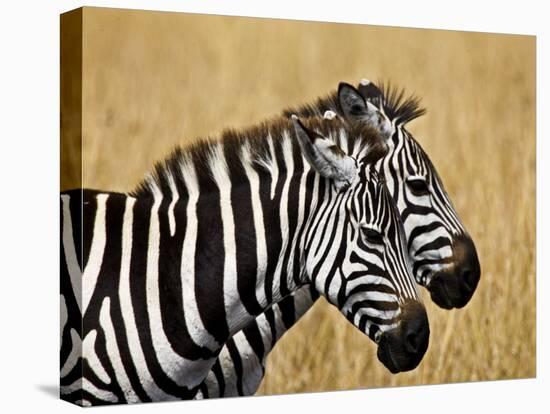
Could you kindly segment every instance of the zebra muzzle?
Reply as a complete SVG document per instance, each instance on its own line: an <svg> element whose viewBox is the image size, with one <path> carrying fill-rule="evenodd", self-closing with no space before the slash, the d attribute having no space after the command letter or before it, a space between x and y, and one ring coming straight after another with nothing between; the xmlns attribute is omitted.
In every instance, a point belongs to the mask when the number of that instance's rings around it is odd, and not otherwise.
<svg viewBox="0 0 550 414"><path fill-rule="evenodd" d="M378 345L378 350L377 355L380 361L393 373L408 371L416 368L422 359L428 347L430 330L427 315L424 307L420 302L410 301L403 306L402 316L398 326L381 334L377 341Z"/></svg>
<svg viewBox="0 0 550 414"><path fill-rule="evenodd" d="M432 300L440 307L445 309L458 308L462 308L469 302L478 284L480 277L480 264L475 247L470 237L462 235L453 241L453 256L452 261L453 265L449 268L438 272L433 275L427 287L430 293Z"/></svg>

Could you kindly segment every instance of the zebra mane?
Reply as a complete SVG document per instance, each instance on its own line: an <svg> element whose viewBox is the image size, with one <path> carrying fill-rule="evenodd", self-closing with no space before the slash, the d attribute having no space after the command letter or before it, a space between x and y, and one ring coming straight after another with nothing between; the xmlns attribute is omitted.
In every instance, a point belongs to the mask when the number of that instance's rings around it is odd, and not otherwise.
<svg viewBox="0 0 550 414"><path fill-rule="evenodd" d="M186 193L186 185L182 172L187 170L190 165L194 168L201 190L212 190L217 189L213 176L212 161L226 169L234 185L247 180L245 167L252 167L259 175L270 174L270 166L277 162L278 171L284 171L285 167L280 161L285 147L290 148L295 164L302 162L302 153L291 121L287 118L277 117L242 130L230 129L224 130L218 139L210 137L199 139L189 145L176 147L167 158L156 163L152 171L128 194L135 197L151 195L159 191L163 194L169 194L172 188L176 188L179 194ZM350 125L340 118L329 120L318 117L302 119L304 125L326 137L330 137L347 152L365 154L361 159L364 164L373 164L387 153L387 145L376 130L366 125ZM248 156L243 160L243 150ZM277 159L273 160L272 153Z"/></svg>
<svg viewBox="0 0 550 414"><path fill-rule="evenodd" d="M426 109L421 106L421 99L413 94L407 96L405 89L396 87L389 82L379 82L381 93L382 91L382 103L385 113L392 120L397 118L399 124L404 125L426 113ZM338 93L336 90L326 95L316 99L313 103L301 105L295 108L288 108L283 111L283 116L289 116L294 113L304 117L322 116L325 111L330 110L336 110L339 115L344 115L338 99Z"/></svg>
<svg viewBox="0 0 550 414"><path fill-rule="evenodd" d="M337 110L338 115L342 116L343 112L339 104L337 91L333 91L327 95L317 98L314 102L307 104L303 104L297 107L293 107L283 110L283 117L289 117L293 114L296 114L301 117L311 117L322 116L326 111L333 110L331 111Z"/></svg>
<svg viewBox="0 0 550 414"><path fill-rule="evenodd" d="M413 93L407 96L405 90L394 86L389 82L385 83L380 81L380 89L383 95L383 106L387 116L391 119L399 119L399 123L404 125L417 118L426 114L426 109L421 106L421 99Z"/></svg>

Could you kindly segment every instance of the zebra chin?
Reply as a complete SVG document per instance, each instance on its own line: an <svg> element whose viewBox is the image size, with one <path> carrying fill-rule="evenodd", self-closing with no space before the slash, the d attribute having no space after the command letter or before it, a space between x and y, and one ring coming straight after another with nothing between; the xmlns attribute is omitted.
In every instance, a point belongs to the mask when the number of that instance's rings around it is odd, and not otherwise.
<svg viewBox="0 0 550 414"><path fill-rule="evenodd" d="M453 255L450 261L452 265L445 269L434 273L431 278L429 284L427 285L432 301L440 307L445 309L460 308L464 307L470 300L477 287L480 277L480 265L474 243L468 235L462 235L454 239L452 248Z"/></svg>
<svg viewBox="0 0 550 414"><path fill-rule="evenodd" d="M394 328L381 334L378 340L378 349L377 354L378 358L392 374L412 370L418 366L428 348L430 331L426 310L421 303L414 301L408 301L403 306L399 324Z"/></svg>

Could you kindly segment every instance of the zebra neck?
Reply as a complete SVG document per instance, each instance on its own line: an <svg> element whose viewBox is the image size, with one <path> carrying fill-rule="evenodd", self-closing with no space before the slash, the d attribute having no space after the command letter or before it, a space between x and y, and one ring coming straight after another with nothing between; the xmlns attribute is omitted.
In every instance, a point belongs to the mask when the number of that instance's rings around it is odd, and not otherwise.
<svg viewBox="0 0 550 414"><path fill-rule="evenodd" d="M247 171L247 179L232 183L229 176L221 169L211 171L217 186L215 190L201 191L201 178L188 171L184 178L188 185L185 192L172 189L171 193L165 194L159 190L138 199L136 204L150 210L149 231L149 262L158 270L159 302L179 304L181 312L170 311L175 326L182 326L196 345L214 351L268 308L293 292L306 282L303 269L303 251L307 234L307 227L316 204L319 176L297 163L289 163L288 156L284 163L278 160L276 169L272 166L271 174L256 170Z"/></svg>

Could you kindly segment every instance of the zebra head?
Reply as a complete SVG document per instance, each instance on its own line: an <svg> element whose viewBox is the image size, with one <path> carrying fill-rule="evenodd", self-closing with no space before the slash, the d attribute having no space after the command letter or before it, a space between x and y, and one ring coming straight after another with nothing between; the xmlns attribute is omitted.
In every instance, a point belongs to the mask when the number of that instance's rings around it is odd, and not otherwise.
<svg viewBox="0 0 550 414"><path fill-rule="evenodd" d="M375 163L387 150L385 144L374 129L365 126L359 129L342 129L331 136L325 136L304 126L297 117L293 116L295 130L303 155L317 173L320 200L314 210L306 238L305 257L305 271L307 280L334 305L338 307L348 320L378 344L378 358L393 373L414 369L423 357L429 343L429 326L426 312L419 296L408 259L404 231L398 212L384 182L375 169ZM375 144L366 146L354 145L352 140L359 144L366 141L346 135L346 130L352 135L360 134L378 137ZM353 148L349 156L342 148Z"/></svg>
<svg viewBox="0 0 550 414"><path fill-rule="evenodd" d="M400 213L404 225L409 255L413 263L413 273L417 282L429 290L432 300L442 308L461 308L467 304L475 291L480 277L480 266L474 243L462 224L437 172L425 151L405 128L406 124L426 112L418 106L419 102L416 98L403 99L403 93L389 88L383 93L373 82L362 80L358 89L341 82L338 92L338 102L345 119L353 123L364 123L374 126L385 135L389 150L385 157L377 162L378 171L384 176L388 188Z"/></svg>

